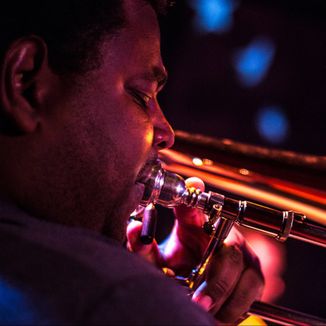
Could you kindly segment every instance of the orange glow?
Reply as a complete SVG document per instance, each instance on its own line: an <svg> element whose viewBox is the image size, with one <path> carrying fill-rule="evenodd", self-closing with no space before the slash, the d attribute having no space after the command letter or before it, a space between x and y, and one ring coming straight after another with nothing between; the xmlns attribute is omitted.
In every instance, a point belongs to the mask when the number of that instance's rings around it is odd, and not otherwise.
<svg viewBox="0 0 326 326"><path fill-rule="evenodd" d="M292 199L260 189L258 189L253 186L241 184L239 182L205 172L199 170L195 171L191 168L175 164L174 164L167 167L169 170L182 175L191 176L195 175L203 180L204 182L216 187L227 192L233 193L244 198L250 199L265 203L266 205L270 205L284 209L293 210L303 213L310 218L322 224L326 224L326 210Z"/></svg>
<svg viewBox="0 0 326 326"><path fill-rule="evenodd" d="M196 166L202 166L203 165L203 161L199 158L196 158L196 157L192 159L193 164Z"/></svg>
<svg viewBox="0 0 326 326"><path fill-rule="evenodd" d="M301 196L310 200L318 202L324 205L326 205L326 197L315 193L312 188L308 193L307 189L301 190L300 187L295 187L285 183L277 182L278 183L273 183L274 187L283 191L293 194L297 196Z"/></svg>
<svg viewBox="0 0 326 326"><path fill-rule="evenodd" d="M243 168L239 170L239 173L243 175L249 175L249 173L250 173L247 169Z"/></svg>
<svg viewBox="0 0 326 326"><path fill-rule="evenodd" d="M229 139L223 139L223 141L222 141L224 145L232 145L233 142Z"/></svg>
<svg viewBox="0 0 326 326"><path fill-rule="evenodd" d="M146 141L148 144L152 144L153 140L153 132L149 131L148 131L145 136Z"/></svg>
<svg viewBox="0 0 326 326"><path fill-rule="evenodd" d="M165 162L164 167L169 171L180 174L187 177L196 176L200 178L206 183L218 189L249 200L256 201L282 209L292 210L303 213L309 218L319 223L326 225L326 207L314 206L317 202L321 204L325 204L326 197L325 192L288 182L265 176L251 172L246 176L239 173L239 169L232 168L222 165L202 166L194 167L191 159L186 154L171 150L163 150L162 157ZM310 204L301 199L316 200ZM290 198L290 195L296 195L300 196L297 198Z"/></svg>
<svg viewBox="0 0 326 326"><path fill-rule="evenodd" d="M204 159L204 161L203 159L204 165L212 166L214 163L213 161L208 159Z"/></svg>
<svg viewBox="0 0 326 326"><path fill-rule="evenodd" d="M252 315L250 316L244 320L239 324L237 325L242 326L263 326L267 325L262 319L256 316Z"/></svg>

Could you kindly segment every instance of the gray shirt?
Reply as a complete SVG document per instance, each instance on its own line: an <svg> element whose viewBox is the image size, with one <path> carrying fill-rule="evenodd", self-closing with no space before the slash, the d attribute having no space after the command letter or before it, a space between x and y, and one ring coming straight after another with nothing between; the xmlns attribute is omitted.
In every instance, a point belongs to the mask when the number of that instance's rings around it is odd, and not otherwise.
<svg viewBox="0 0 326 326"><path fill-rule="evenodd" d="M0 324L35 324L60 325L64 324L147 325L214 325L213 318L187 297L184 289L141 258L128 252L116 242L89 230L41 221L6 203L0 201Z"/></svg>

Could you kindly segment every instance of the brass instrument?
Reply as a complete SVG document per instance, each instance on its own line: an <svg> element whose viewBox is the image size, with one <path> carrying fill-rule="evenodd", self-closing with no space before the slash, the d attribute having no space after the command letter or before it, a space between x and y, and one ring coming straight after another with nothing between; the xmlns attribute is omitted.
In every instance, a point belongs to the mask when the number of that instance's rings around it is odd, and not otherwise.
<svg viewBox="0 0 326 326"><path fill-rule="evenodd" d="M326 169L326 159L322 157L315 157L274 150L269 150L253 146L217 140L208 137L176 132L176 147L184 147L182 152L167 150L163 151L161 158L164 163L164 168L159 163L153 167L147 179L142 205L159 204L165 207L173 207L182 204L203 210L208 218L203 228L210 236L209 244L200 263L187 278L177 278L193 290L199 285L215 249L222 245L234 224L250 228L273 237L280 241L284 241L289 237L326 247L326 193L324 188L326 184L322 180L323 173ZM206 153L210 151L214 154L225 150L224 146L229 147L229 158L242 155L254 157L255 169L263 161L275 155L274 164L285 163L292 167L291 180L285 181L275 176L268 176L254 172L246 168L232 168L221 164L217 165L206 155L201 160L185 154L186 150L191 153L191 147ZM285 325L299 325L326 324L326 320L284 308L260 302L255 302L249 312L270 321ZM183 178L174 173L179 173L185 176L198 176L207 184L237 196L248 195L257 202L239 200L216 192L202 192L197 189L187 189ZM321 189L313 189L311 183L299 186L294 182L293 162L305 171L308 165L313 165L317 171L315 178ZM307 171L304 179L311 180L307 175ZM239 164L239 158L234 160ZM265 206L266 203L273 207Z"/></svg>

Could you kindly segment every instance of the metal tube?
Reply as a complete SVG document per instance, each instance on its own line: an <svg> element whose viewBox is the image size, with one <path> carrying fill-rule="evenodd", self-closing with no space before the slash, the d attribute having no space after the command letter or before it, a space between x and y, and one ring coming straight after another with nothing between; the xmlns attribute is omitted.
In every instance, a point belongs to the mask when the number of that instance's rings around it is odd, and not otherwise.
<svg viewBox="0 0 326 326"><path fill-rule="evenodd" d="M285 241L288 236L301 240L310 242L326 247L326 228L307 219L305 215L288 210L281 210L261 205L257 203L242 201L226 197L218 193L187 189L183 178L173 173L166 171L160 167L154 166L152 175L147 178L148 182L145 188L146 196L143 201L144 206L150 203L157 203L167 207L173 207L183 204L203 210L206 214L210 215L206 229L211 230L211 241L202 261L188 278L182 280L193 291L201 278L210 259L213 250L224 240L234 223L268 234L281 241ZM285 308L260 302L255 302L250 309L249 313L254 314L270 321L283 325L325 325L326 321L320 318ZM216 216L222 217L216 221ZM213 211L218 209L218 214Z"/></svg>
<svg viewBox="0 0 326 326"><path fill-rule="evenodd" d="M289 237L304 241L304 242L308 242L319 246L326 247L326 236L325 227L313 221L307 219L301 222L299 221L294 221Z"/></svg>
<svg viewBox="0 0 326 326"><path fill-rule="evenodd" d="M269 304L263 302L255 301L252 305L250 309L249 313L260 317L265 320L282 325L296 325L300 326L307 325L326 325L326 320L315 316L310 315L290 309L275 305Z"/></svg>
<svg viewBox="0 0 326 326"><path fill-rule="evenodd" d="M247 227L272 236L281 241L285 241L288 236L302 241L309 242L322 247L326 247L326 228L319 224L310 220L302 214L289 211L285 211L269 208L269 207L246 201L243 206L245 207L242 211L237 221L239 225ZM228 210L237 210L237 205L233 208L230 204ZM223 200L227 203L230 199L226 198Z"/></svg>

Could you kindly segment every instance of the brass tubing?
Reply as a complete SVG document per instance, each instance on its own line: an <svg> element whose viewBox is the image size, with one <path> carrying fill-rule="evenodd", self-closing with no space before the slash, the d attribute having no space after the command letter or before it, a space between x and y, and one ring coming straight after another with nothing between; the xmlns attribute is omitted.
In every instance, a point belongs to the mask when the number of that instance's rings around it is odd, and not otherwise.
<svg viewBox="0 0 326 326"><path fill-rule="evenodd" d="M177 130L174 150L165 150L161 152L160 157L164 163L164 168L171 173L178 173L184 177L196 176L202 179L206 185L223 194L230 194L233 198L226 197L220 194L217 201L222 207L222 215L232 220L236 216L235 223L269 234L281 241L285 241L286 236L322 246L326 246L326 156L316 156L264 148L222 139L216 139L202 135L195 135ZM283 325L326 325L326 320L286 308L262 302L255 302L250 309L249 314L254 314L266 320ZM211 197L206 193L198 201L198 208L205 210L206 201ZM166 205L168 196L160 204L167 207L173 207L174 205ZM248 198L256 203L238 200L235 198ZM218 240L213 238L210 247L215 247L214 242ZM189 287L189 279L182 279ZM181 185L180 178L176 184ZM294 212L303 212L300 215ZM191 200L192 204L197 200Z"/></svg>
<svg viewBox="0 0 326 326"><path fill-rule="evenodd" d="M238 224L252 229L272 235L279 240L285 241L288 236L302 241L311 243L322 247L326 247L326 227L319 224L308 219L303 215L299 213L289 212L287 213L292 214L293 221L288 227L288 231L284 230L284 237L282 240L282 231L278 236L278 233L282 227L284 215L284 211L274 209L258 204L246 201L246 206L238 217ZM225 203L228 203L228 198L225 198ZM286 227L285 223L284 227Z"/></svg>
<svg viewBox="0 0 326 326"><path fill-rule="evenodd" d="M299 326L314 325L326 325L326 320L321 318L300 312L290 309L279 306L258 301L255 301L252 305L249 312L250 315L255 315L265 320L282 325L295 325Z"/></svg>
<svg viewBox="0 0 326 326"><path fill-rule="evenodd" d="M289 237L307 242L314 244L319 246L326 247L326 236L325 227L313 221L303 221L305 222L294 221Z"/></svg>

